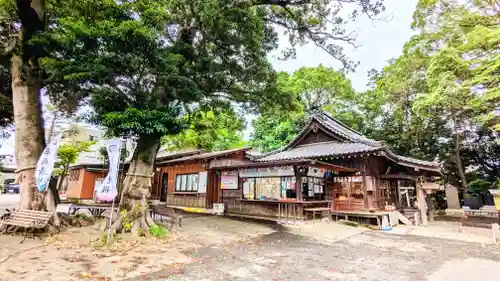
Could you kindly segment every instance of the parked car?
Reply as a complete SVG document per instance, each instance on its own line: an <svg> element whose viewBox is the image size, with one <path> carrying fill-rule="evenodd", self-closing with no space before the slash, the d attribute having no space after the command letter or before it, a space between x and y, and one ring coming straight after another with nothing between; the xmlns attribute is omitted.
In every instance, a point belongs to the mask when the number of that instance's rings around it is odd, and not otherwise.
<svg viewBox="0 0 500 281"><path fill-rule="evenodd" d="M20 192L20 185L17 183L16 183L15 179L6 179L4 182L3 194L4 193L14 193L19 194Z"/></svg>

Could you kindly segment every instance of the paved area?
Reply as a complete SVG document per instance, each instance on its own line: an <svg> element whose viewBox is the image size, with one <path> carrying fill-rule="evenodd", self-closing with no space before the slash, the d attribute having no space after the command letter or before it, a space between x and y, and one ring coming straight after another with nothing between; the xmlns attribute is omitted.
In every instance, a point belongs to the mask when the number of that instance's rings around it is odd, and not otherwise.
<svg viewBox="0 0 500 281"><path fill-rule="evenodd" d="M20 199L20 195L18 194L0 194L0 212L5 210L6 209L16 209ZM60 212L68 212L69 204L59 204L57 207L57 211Z"/></svg>
<svg viewBox="0 0 500 281"><path fill-rule="evenodd" d="M308 280L324 281L328 280L351 281L357 280L376 281L394 280L399 281L500 281L500 248L489 244L487 230L460 228L452 224L439 224L416 228L399 227L389 233L379 232L332 223L309 223L292 226L280 226L209 216L187 216L184 227L174 230L171 239L163 244L154 242L151 249L140 246L136 251L126 250L118 258L117 253L95 256L90 249L75 249L70 245L68 249L73 254L68 256L63 249L56 245L16 256L0 266L9 271L9 276L0 275L0 280L73 280L77 280L82 272L108 278L102 280L153 281L216 281L223 280L246 281L277 281L281 280L300 281ZM65 267L55 278L49 268L46 275L41 274L46 266L45 259L37 258L51 254L53 261ZM18 198L14 195L0 195L0 208L16 206ZM21 267L27 259L32 265L29 272ZM129 258L130 267L124 268L125 257ZM26 246L37 243L37 241L27 241ZM9 244L14 248L20 246L17 242ZM5 249L6 241L0 241L0 245ZM10 240L18 237L4 236ZM92 270L86 268L91 262ZM82 229L73 229L79 234ZM87 235L79 235L88 240ZM148 263L144 260L149 254Z"/></svg>
<svg viewBox="0 0 500 281"><path fill-rule="evenodd" d="M16 207L19 201L19 194L0 194L0 210L3 210L7 208L9 209L14 208Z"/></svg>
<svg viewBox="0 0 500 281"><path fill-rule="evenodd" d="M365 231L344 239L327 241L281 231L277 231L253 240L225 247L209 246L184 253L193 258L196 262L150 274L137 277L127 281L144 280L189 281L193 280L206 281L226 280L243 281L269 281L288 280L297 281L312 280L321 281L331 280L352 281L356 280L379 281L393 280L404 281L467 281L465 280L495 281L499 280L500 256L500 249L490 245L486 246L479 243L461 242L456 240L408 235L391 235L379 232Z"/></svg>

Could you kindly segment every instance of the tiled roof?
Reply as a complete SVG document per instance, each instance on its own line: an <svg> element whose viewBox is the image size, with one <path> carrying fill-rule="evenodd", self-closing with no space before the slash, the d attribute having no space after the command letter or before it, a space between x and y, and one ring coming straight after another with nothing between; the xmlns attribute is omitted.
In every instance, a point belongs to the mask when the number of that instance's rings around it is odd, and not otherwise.
<svg viewBox="0 0 500 281"><path fill-rule="evenodd" d="M316 119L319 123L323 125L329 129L333 132L343 137L352 142L357 143L363 143L369 145L375 146L379 146L381 144L374 140L370 139L358 132L349 127L338 120L334 118L326 112L321 111L310 117Z"/></svg>
<svg viewBox="0 0 500 281"><path fill-rule="evenodd" d="M313 158L327 156L333 156L376 151L383 149L381 146L372 146L362 143L342 143L334 141L324 142L302 145L297 146L291 149L266 156L262 158L258 159L258 161L268 161L283 160L300 159Z"/></svg>
<svg viewBox="0 0 500 281"><path fill-rule="evenodd" d="M202 150L198 149L188 149L177 151L165 151L164 149L160 149L160 150L157 154L156 158L157 160L165 158L175 158L184 156L189 155L202 153Z"/></svg>
<svg viewBox="0 0 500 281"><path fill-rule="evenodd" d="M166 164L185 161L198 160L213 158L220 157L218 156L223 156L241 151L246 151L251 149L249 148L235 148L237 149L232 149L220 151L210 152L192 155L184 157L174 159L165 161L160 161L159 164Z"/></svg>
<svg viewBox="0 0 500 281"><path fill-rule="evenodd" d="M439 172L439 163L426 161L398 155L393 153L380 142L373 140L350 128L324 111L319 111L311 115L307 124L299 133L295 139L287 145L280 149L256 157L258 161L269 161L284 160L313 158L325 156L332 156L381 151L390 159L398 164L417 168L424 165L426 169ZM338 136L341 141L322 142L318 143L303 145L296 145L311 129L311 124L316 121L332 134Z"/></svg>
<svg viewBox="0 0 500 281"><path fill-rule="evenodd" d="M421 160L420 159L412 158L394 154L398 160L397 163L404 165L407 163L411 164L420 165L426 166L434 168L438 171L439 171L439 163Z"/></svg>

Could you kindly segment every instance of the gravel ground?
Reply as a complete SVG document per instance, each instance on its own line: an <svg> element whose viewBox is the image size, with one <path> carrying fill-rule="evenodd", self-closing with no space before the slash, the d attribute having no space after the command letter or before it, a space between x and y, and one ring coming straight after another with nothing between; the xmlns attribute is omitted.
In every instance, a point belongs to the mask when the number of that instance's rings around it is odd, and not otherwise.
<svg viewBox="0 0 500 281"><path fill-rule="evenodd" d="M342 240L325 243L309 237L282 232L276 232L237 244L220 246L209 246L184 253L193 258L196 262L165 269L160 272L141 276L127 281L144 280L185 281L189 280L208 281L230 280L241 281L246 280L267 281L290 280L294 281L315 280L333 280L352 281L356 280L383 281L389 280L404 281L460 281L464 280L499 281L500 249L492 246L444 239L407 235L391 235L368 231Z"/></svg>

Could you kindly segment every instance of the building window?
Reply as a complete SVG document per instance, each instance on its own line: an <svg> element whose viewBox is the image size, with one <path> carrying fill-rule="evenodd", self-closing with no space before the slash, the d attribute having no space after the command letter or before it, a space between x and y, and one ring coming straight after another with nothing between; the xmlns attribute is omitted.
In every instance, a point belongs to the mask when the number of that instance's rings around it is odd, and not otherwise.
<svg viewBox="0 0 500 281"><path fill-rule="evenodd" d="M175 191L178 192L198 192L198 174L184 174L176 176Z"/></svg>
<svg viewBox="0 0 500 281"><path fill-rule="evenodd" d="M74 169L70 171L69 176L69 181L78 181L79 179L80 173L80 169Z"/></svg>
<svg viewBox="0 0 500 281"><path fill-rule="evenodd" d="M244 198L249 199L268 199L272 200L289 199L296 199L296 182L295 177L266 177L262 178L242 178L243 186L243 194Z"/></svg>

